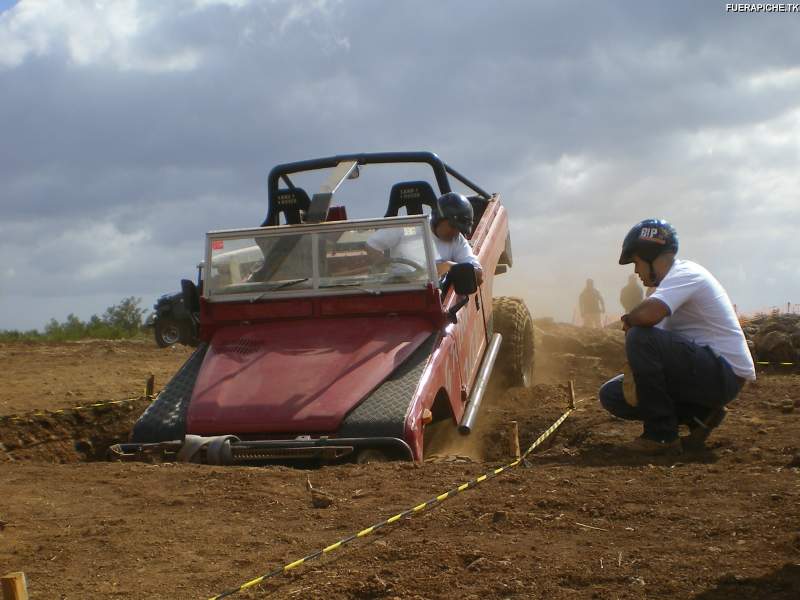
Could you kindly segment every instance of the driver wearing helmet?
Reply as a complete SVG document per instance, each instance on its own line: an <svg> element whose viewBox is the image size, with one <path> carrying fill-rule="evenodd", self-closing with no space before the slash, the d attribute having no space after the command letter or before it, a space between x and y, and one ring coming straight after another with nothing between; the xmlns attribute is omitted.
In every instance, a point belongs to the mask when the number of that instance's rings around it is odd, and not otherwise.
<svg viewBox="0 0 800 600"><path fill-rule="evenodd" d="M702 449L711 431L721 424L726 414L725 406L737 396L745 381L755 379L754 364L732 304L724 288L708 270L694 262L677 258L678 236L668 221L649 219L636 224L624 238L619 265L634 264L636 273L645 286L655 288L653 293L621 318L626 335L625 346L628 364L625 375L619 375L604 384L599 391L600 403L611 413L621 418L643 421L643 434L629 445L631 450L649 453L667 453ZM679 425L688 425L689 434L679 439Z"/></svg>
<svg viewBox="0 0 800 600"><path fill-rule="evenodd" d="M473 208L469 201L461 194L450 192L439 197L437 201L438 210L429 215L435 243L437 272L441 278L454 264L468 262L474 266L478 285L482 284L483 276L481 266L465 236L470 234L473 226ZM396 229L379 230L367 240L367 250L377 260L383 259L385 250L391 251L400 243L401 237Z"/></svg>

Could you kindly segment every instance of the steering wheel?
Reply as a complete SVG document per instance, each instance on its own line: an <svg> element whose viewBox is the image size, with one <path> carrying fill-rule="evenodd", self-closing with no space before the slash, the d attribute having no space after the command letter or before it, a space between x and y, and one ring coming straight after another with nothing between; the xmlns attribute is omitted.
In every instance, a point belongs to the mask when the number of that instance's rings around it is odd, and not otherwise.
<svg viewBox="0 0 800 600"><path fill-rule="evenodd" d="M389 257L387 261L388 264L397 264L409 266L413 268L415 274L422 274L427 272L427 268L413 260L401 257Z"/></svg>

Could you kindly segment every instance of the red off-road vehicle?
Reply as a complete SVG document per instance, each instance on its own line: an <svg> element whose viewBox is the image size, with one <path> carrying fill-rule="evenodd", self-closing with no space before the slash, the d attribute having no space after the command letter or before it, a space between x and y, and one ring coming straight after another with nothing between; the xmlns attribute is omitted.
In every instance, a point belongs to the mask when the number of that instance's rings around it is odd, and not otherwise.
<svg viewBox="0 0 800 600"><path fill-rule="evenodd" d="M533 332L530 314L522 302L512 298L491 299L494 276L505 272L512 263L507 214L498 195L487 193L429 152L344 155L279 165L268 175L269 209L262 227L208 232L199 285L183 280L184 304L199 315L200 345L135 424L129 443L117 445L113 452L123 457L157 454L160 458L230 464L306 458L398 458L422 461L425 425L445 418L465 433L470 433L492 371L497 368L510 385L530 385L533 363ZM451 190L451 182L467 191L475 216L470 242L485 275L478 288L471 264L456 265L442 282L437 276L435 246L427 211L436 210L436 197ZM384 201L374 200L371 211L384 217L348 220L343 200L360 175L387 165L424 167L429 179L394 183ZM390 228L400 243L377 261L367 249L369 239ZM313 199L292 180L323 173L328 176Z"/></svg>

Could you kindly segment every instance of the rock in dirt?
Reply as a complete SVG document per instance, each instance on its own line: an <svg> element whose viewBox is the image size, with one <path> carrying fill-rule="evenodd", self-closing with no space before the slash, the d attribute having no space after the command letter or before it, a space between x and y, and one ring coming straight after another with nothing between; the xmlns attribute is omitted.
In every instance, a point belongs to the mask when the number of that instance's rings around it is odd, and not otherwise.
<svg viewBox="0 0 800 600"><path fill-rule="evenodd" d="M306 487L310 494L312 506L315 508L327 508L334 504L334 498L329 494L313 486L310 481L309 477L307 476Z"/></svg>
<svg viewBox="0 0 800 600"><path fill-rule="evenodd" d="M479 571L483 568L487 566L487 562L488 562L486 558L481 556L477 558L469 564L467 565L466 569L470 571Z"/></svg>
<svg viewBox="0 0 800 600"><path fill-rule="evenodd" d="M311 493L311 499L313 508L327 508L333 505L334 501L333 497L326 493L314 489Z"/></svg>
<svg viewBox="0 0 800 600"><path fill-rule="evenodd" d="M386 595L392 591L392 584L387 582L377 575L374 575L361 584L356 591L355 596L358 598L373 598Z"/></svg>

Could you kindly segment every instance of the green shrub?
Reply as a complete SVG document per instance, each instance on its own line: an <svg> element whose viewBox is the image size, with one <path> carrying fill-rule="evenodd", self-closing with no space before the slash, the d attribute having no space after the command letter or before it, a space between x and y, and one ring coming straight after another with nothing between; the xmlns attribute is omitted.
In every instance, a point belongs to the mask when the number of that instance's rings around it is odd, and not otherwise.
<svg viewBox="0 0 800 600"><path fill-rule="evenodd" d="M43 333L36 330L21 331L17 330L0 330L0 341L71 341L85 339L126 339L144 335L144 323L145 309L140 308L141 298L128 297L123 299L120 303L107 308L102 317L93 314L87 321L81 321L75 314L69 314L64 322L60 322L53 318L45 325Z"/></svg>

